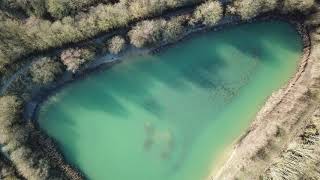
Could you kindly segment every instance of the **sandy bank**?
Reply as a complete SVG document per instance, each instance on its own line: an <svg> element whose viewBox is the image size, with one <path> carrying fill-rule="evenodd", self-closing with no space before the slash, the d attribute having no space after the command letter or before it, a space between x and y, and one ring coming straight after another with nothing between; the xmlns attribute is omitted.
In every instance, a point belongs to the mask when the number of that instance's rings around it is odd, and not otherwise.
<svg viewBox="0 0 320 180"><path fill-rule="evenodd" d="M280 156L282 151L287 148L289 143L301 130L305 123L314 112L317 107L314 96L317 92L317 86L320 76L320 59L313 57L312 52L313 47L309 32L302 24L295 23L302 37L304 45L303 54L296 74L285 86L271 95L266 102L255 118L245 134L238 140L229 156L222 167L219 171L213 171L208 179L226 180L237 179L259 179L268 167Z"/></svg>

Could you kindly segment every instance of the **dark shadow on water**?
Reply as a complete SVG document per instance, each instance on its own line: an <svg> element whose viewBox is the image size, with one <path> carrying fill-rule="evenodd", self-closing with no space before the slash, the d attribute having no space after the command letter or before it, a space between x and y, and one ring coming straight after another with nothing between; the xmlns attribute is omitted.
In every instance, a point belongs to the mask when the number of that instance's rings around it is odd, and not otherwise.
<svg viewBox="0 0 320 180"><path fill-rule="evenodd" d="M219 72L227 66L224 62L223 56L217 52L218 45L207 47L205 46L210 42L222 43L231 46L250 57L258 63L265 61L272 61L274 66L277 66L277 57L265 43L265 39L278 39L274 42L282 48L289 51L296 51L295 41L290 40L291 43L287 43L287 38L283 41L283 37L287 33L287 28L276 28L276 32L269 32L268 23L262 25L258 23L257 25L247 25L243 28L226 29L225 31L196 35L194 39L189 39L181 42L169 49L167 49L160 54L155 55L142 60L133 60L133 62L125 62L116 66L105 72L96 72L82 82L77 82L69 93L73 96L68 97L68 101L72 108L82 108L94 111L100 111L129 120L130 118L130 112L126 107L127 103L133 104L157 117L161 119L164 109L157 101L153 93L155 85L161 84L173 91L178 92L188 91L191 85L204 89L209 89L213 93L219 89L225 92L227 96L233 97L239 90L226 82ZM184 147L179 159L175 164L172 172L177 171L188 155L190 147L197 138L197 134L207 127L208 121L203 121L195 118L196 126L192 126L187 122L181 125L181 131L186 132ZM61 121L65 122L66 127L61 127L61 132L66 133L69 138L68 142L74 143L68 147L76 147L78 142L78 134L72 129L73 123L67 118L71 118L61 112ZM79 155L75 149L71 150L67 150L67 154L70 155L69 159L76 160ZM239 76L238 81L246 82L250 79L241 79ZM288 26L286 25L280 24L280 26ZM255 28L258 25L262 27ZM193 51L192 48L198 48ZM236 56L234 61L237 61Z"/></svg>

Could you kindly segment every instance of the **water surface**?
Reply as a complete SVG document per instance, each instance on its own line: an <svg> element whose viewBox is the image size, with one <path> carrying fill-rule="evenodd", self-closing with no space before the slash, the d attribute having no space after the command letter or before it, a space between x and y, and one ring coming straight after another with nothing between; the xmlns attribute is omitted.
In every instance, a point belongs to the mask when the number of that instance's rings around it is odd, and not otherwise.
<svg viewBox="0 0 320 180"><path fill-rule="evenodd" d="M208 176L210 171L223 151L246 130L255 114L266 99L272 92L284 85L295 72L302 47L300 39L294 28L283 22L262 22L248 25L243 25L217 32L209 32L196 35L156 55L130 58L108 70L92 74L83 80L68 85L45 102L40 112L39 122L41 127L58 141L64 154L69 161L81 169L90 180L201 180Z"/></svg>

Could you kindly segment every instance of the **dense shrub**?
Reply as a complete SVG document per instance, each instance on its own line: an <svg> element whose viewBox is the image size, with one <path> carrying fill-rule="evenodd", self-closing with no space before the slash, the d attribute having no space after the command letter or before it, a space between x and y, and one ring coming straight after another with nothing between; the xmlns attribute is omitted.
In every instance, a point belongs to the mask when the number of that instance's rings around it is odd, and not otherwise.
<svg viewBox="0 0 320 180"><path fill-rule="evenodd" d="M320 52L319 50L320 46L320 27L317 27L319 28L315 28L310 34L311 41L312 40L314 43L313 47L314 45L313 51L316 52Z"/></svg>
<svg viewBox="0 0 320 180"><path fill-rule="evenodd" d="M108 31L117 28L126 26L131 21L138 17L151 16L170 8L181 6L187 4L197 2L201 0L186 0L174 1L170 0L162 1L158 3L153 3L158 1L151 1L146 0L142 1L134 0L122 0L121 2L113 5L108 4L108 5L101 4L93 8L87 13L82 13L75 17L68 17L52 22L34 17L31 17L23 21L9 19L0 22L0 67L28 53L38 50L44 50L53 47L57 47L66 43L75 42L86 39L104 31ZM142 3L143 8L150 9L147 14L142 13L141 15L135 13L132 8L135 3ZM51 2L60 3L57 1L53 1ZM136 14L135 18L132 14ZM166 5L161 5L165 2ZM65 2L71 2L71 0ZM142 10L139 7L138 10Z"/></svg>
<svg viewBox="0 0 320 180"><path fill-rule="evenodd" d="M24 22L20 22L15 20L9 19L0 22L0 70L5 65L13 61L26 54L36 50L44 50L53 47L57 47L69 42L76 42L95 35L100 32L110 30L114 28L125 26L129 20L129 16L126 9L118 5L113 6L109 5L99 5L87 14L77 17L77 21L75 18L67 17L52 23L52 22L33 17L29 18Z"/></svg>
<svg viewBox="0 0 320 180"><path fill-rule="evenodd" d="M120 36L116 36L112 38L108 43L108 48L109 52L114 53L112 54L117 54L121 52L124 49L125 45L125 39Z"/></svg>
<svg viewBox="0 0 320 180"><path fill-rule="evenodd" d="M74 73L84 64L94 58L95 54L92 50L83 48L69 48L71 49L64 50L61 54L61 60L63 63L63 64L67 66L67 70L71 71Z"/></svg>
<svg viewBox="0 0 320 180"><path fill-rule="evenodd" d="M46 12L46 1L44 0L1 0L0 3L0 7L12 9L18 10L22 10L27 14L31 16L31 15L38 16L43 16Z"/></svg>
<svg viewBox="0 0 320 180"><path fill-rule="evenodd" d="M134 0L129 3L129 11L132 16L136 18L140 18L151 14L152 13L162 13L163 9L164 11L164 6L166 5L165 1L161 0Z"/></svg>
<svg viewBox="0 0 320 180"><path fill-rule="evenodd" d="M18 28L14 28L20 33L17 33L17 38L21 39L22 44L27 46L23 46L20 54L24 54L26 52L37 50L43 50L52 47L57 47L69 42L76 42L87 38L95 35L100 32L110 30L114 28L125 26L128 22L129 18L128 14L125 9L118 5L113 6L109 5L100 5L88 12L87 14L83 14L75 19L76 18L67 17L52 23L52 22L40 19L33 17L29 18L24 24L18 23ZM29 51L25 50L28 49Z"/></svg>
<svg viewBox="0 0 320 180"><path fill-rule="evenodd" d="M100 32L109 30L127 25L129 21L130 21L137 17L131 16L129 14L135 14L133 9L134 3L143 3L143 8L150 9L155 9L155 7L162 10L191 3L197 2L199 0L162 1L159 3L154 3L155 1L140 1L123 0L122 2L114 5L100 5L91 9L88 13L80 15L74 18L66 17L61 20L56 21L52 23L52 22L32 17L23 22L9 19L1 22L0 29L0 67L9 62L35 50L43 50L52 47L56 47L69 42L76 42L93 36ZM161 12L157 10L152 10L143 16L154 15L152 14ZM162 2L166 2L166 6L161 6ZM60 3L57 1L52 1L52 3ZM132 9L132 13L128 11ZM65 2L71 2L71 0Z"/></svg>
<svg viewBox="0 0 320 180"><path fill-rule="evenodd" d="M235 0L232 5L228 7L228 12L239 15L244 19L249 19L266 12L271 11L279 7L280 9L280 4L284 6L279 10L285 13L289 13L300 12L304 13L309 12L311 8L315 5L315 0Z"/></svg>
<svg viewBox="0 0 320 180"><path fill-rule="evenodd" d="M21 123L20 115L22 111L22 101L14 96L5 96L0 98L0 136L1 136L0 140L3 145L4 150L8 152L12 161L16 166L20 173L29 179L38 179L32 177L37 177L38 174L35 171L31 170L29 165L26 164L30 164L33 162L27 162L29 161L22 158L26 157L24 153L20 153L18 158L15 158L17 153L25 149L24 144L27 139L27 133L23 127Z"/></svg>
<svg viewBox="0 0 320 180"><path fill-rule="evenodd" d="M166 0L131 0L133 1L129 1L129 8L128 8L130 13L133 17L138 18L144 17L155 13L159 14L161 13L168 8L168 5Z"/></svg>
<svg viewBox="0 0 320 180"><path fill-rule="evenodd" d="M284 4L283 10L286 12L293 12L298 11L303 13L311 9L315 3L315 0L284 0L283 4Z"/></svg>
<svg viewBox="0 0 320 180"><path fill-rule="evenodd" d="M140 22L135 26L133 28L128 34L129 35L131 44L132 44L137 47L142 47L153 44L159 41L161 37L161 33L162 27L165 22L166 21L162 19L160 20L148 20Z"/></svg>
<svg viewBox="0 0 320 180"><path fill-rule="evenodd" d="M48 8L48 12L54 17L60 19L66 16L71 13L71 7L69 7L69 5L68 1L64 0L48 0L47 4Z"/></svg>
<svg viewBox="0 0 320 180"><path fill-rule="evenodd" d="M315 12L307 17L305 24L309 26L316 27L320 25L320 10L319 12Z"/></svg>
<svg viewBox="0 0 320 180"><path fill-rule="evenodd" d="M159 14L165 10L203 1L204 0L157 0L121 0L120 2L113 5L109 4L101 4L90 9L89 13L82 13L74 17L67 16L60 20L53 22L33 17L21 22L10 19L5 20L9 22L0 22L0 34L5 34L0 36L0 69L5 64L15 60L20 57L36 50L43 50L54 47L57 47L67 43L80 41L96 35L99 33L109 31L120 27L124 27L137 18L142 18ZM143 8L148 10L145 12L135 12L138 11L144 11ZM42 2L44 0L36 0ZM132 8L136 6L139 8ZM31 2L37 2L35 0Z"/></svg>
<svg viewBox="0 0 320 180"><path fill-rule="evenodd" d="M0 98L0 142L2 146L2 150L9 155L10 160L12 161L20 175L22 175L25 179L32 180L57 179L65 179L62 174L56 172L52 173L55 166L51 165L58 162L51 163L47 160L48 152L46 155L38 146L39 140L33 136L38 133L33 129L28 126L22 119L21 115L23 110L23 103L21 99L15 96L4 96Z"/></svg>
<svg viewBox="0 0 320 180"><path fill-rule="evenodd" d="M72 15L74 15L79 12L78 11L83 9L84 8L94 5L100 2L108 3L110 0L47 0L47 2L48 12L54 17L60 19L67 16Z"/></svg>
<svg viewBox="0 0 320 180"><path fill-rule="evenodd" d="M5 180L19 180L21 179L18 175L15 169L12 164L2 152L0 154L0 179Z"/></svg>
<svg viewBox="0 0 320 180"><path fill-rule="evenodd" d="M21 175L27 179L34 180L41 180L49 178L49 172L50 168L49 163L46 159L44 155L39 152L34 150L29 147L30 142L29 137L30 132L26 125L22 120L21 115L23 108L23 103L18 97L14 96L4 96L0 98L0 142L3 146L3 150L8 154L11 160ZM53 179L58 178L59 180L59 177L55 175L51 175Z"/></svg>
<svg viewBox="0 0 320 180"><path fill-rule="evenodd" d="M19 116L22 111L23 104L21 100L14 96L3 96L5 97L0 97L0 144L7 144L11 141L16 139L16 134L13 128L20 122L20 116Z"/></svg>
<svg viewBox="0 0 320 180"><path fill-rule="evenodd" d="M18 21L14 20L4 20L0 22L0 69L2 69L4 65L10 63L12 59L15 59L19 57L23 54L26 53L27 49L29 49L28 44L27 45L22 37L24 33L23 28L22 30L20 24Z"/></svg>
<svg viewBox="0 0 320 180"><path fill-rule="evenodd" d="M186 16L180 16L178 17L173 18L170 20L166 21L162 29L162 37L161 41L166 43L167 42L169 43L174 42L180 38L184 31L183 23L184 24L185 22L186 24L187 18Z"/></svg>
<svg viewBox="0 0 320 180"><path fill-rule="evenodd" d="M222 6L220 2L216 0L211 0L204 3L197 7L193 15L193 21L196 22L201 22L206 25L211 26L215 25L222 17L223 15L223 10Z"/></svg>
<svg viewBox="0 0 320 180"><path fill-rule="evenodd" d="M274 10L276 7L277 9L278 1L279 0L235 0L232 5L228 7L228 12L232 14L235 14L241 16L242 19L250 19L262 13L263 13Z"/></svg>
<svg viewBox="0 0 320 180"><path fill-rule="evenodd" d="M127 5L128 3L128 8L130 13L132 17L136 18L140 18L152 15L153 14L160 14L164 11L173 8L179 7L190 4L194 4L202 1L204 0L122 0L122 2L126 2Z"/></svg>
<svg viewBox="0 0 320 180"><path fill-rule="evenodd" d="M21 174L29 180L38 180L47 179L49 176L49 167L48 163L45 159L41 158L38 158L35 154L35 152L32 152L29 148L22 146L21 146L10 153L10 157L13 162L15 163L17 168Z"/></svg>
<svg viewBox="0 0 320 180"><path fill-rule="evenodd" d="M133 28L128 34L130 38L130 42L135 46L140 48L146 46L152 45L163 42L165 42L163 43L175 41L180 36L183 31L182 20L178 18L174 18L174 19L167 21L163 19L153 20L148 20L140 22L135 26Z"/></svg>
<svg viewBox="0 0 320 180"><path fill-rule="evenodd" d="M31 68L30 69L30 73L32 77L33 82L40 84L46 84L51 82L55 80L58 75L62 73L62 67L60 62L56 61L53 60L47 57L44 57L32 64Z"/></svg>

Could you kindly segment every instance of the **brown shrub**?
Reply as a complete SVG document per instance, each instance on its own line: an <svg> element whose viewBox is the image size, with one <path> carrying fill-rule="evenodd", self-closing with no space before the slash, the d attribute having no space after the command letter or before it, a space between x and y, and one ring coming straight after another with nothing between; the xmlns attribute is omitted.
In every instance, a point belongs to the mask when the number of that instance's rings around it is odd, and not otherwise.
<svg viewBox="0 0 320 180"><path fill-rule="evenodd" d="M245 20L253 18L262 13L263 13L274 10L276 7L277 9L278 1L279 0L235 0L232 4L232 5L228 7L228 11L229 13L241 16L241 18Z"/></svg>
<svg viewBox="0 0 320 180"><path fill-rule="evenodd" d="M67 66L67 70L71 71L74 73L79 70L79 69L81 66L89 61L93 60L93 59L95 55L94 51L90 50L91 49L79 48L69 48L71 49L64 50L61 54L61 60L63 63L63 64Z"/></svg>
<svg viewBox="0 0 320 180"><path fill-rule="evenodd" d="M215 25L222 17L223 13L223 9L221 3L218 1L214 0L212 1L208 1L204 3L197 7L193 15L193 22L201 22L206 25L211 26Z"/></svg>
<svg viewBox="0 0 320 180"><path fill-rule="evenodd" d="M114 53L112 54L117 54L121 52L124 49L125 45L125 39L120 36L116 36L112 38L108 43L108 48L109 52Z"/></svg>
<svg viewBox="0 0 320 180"><path fill-rule="evenodd" d="M284 4L283 11L286 12L294 12L298 11L304 13L308 11L314 6L315 2L315 0L284 0Z"/></svg>
<svg viewBox="0 0 320 180"><path fill-rule="evenodd" d="M32 77L33 82L40 84L47 84L55 80L58 75L62 73L62 66L60 62L56 61L53 60L47 57L44 57L34 63L32 65L30 69L30 73Z"/></svg>
<svg viewBox="0 0 320 180"><path fill-rule="evenodd" d="M174 18L172 19L167 21L163 19L153 20L148 20L140 22L135 26L133 28L128 34L130 39L131 44L139 48L147 46L150 46L161 43L168 43L172 42L176 40L180 37L183 32L183 28L182 24L185 20L182 18Z"/></svg>

